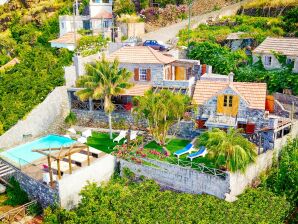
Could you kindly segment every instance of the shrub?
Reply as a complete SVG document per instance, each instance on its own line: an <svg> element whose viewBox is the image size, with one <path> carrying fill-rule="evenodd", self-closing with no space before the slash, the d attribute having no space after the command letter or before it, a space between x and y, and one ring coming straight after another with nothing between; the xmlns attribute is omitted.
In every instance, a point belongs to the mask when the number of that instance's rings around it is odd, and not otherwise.
<svg viewBox="0 0 298 224"><path fill-rule="evenodd" d="M6 205L15 206L22 205L30 201L29 200L27 193L23 190L21 189L20 185L14 177L12 177L9 181L9 182L11 186L8 185L6 190L7 192L8 199L3 203Z"/></svg>
<svg viewBox="0 0 298 224"><path fill-rule="evenodd" d="M116 0L114 3L114 10L113 10L117 15L126 14L134 14L136 12L135 7L135 6L132 0Z"/></svg>
<svg viewBox="0 0 298 224"><path fill-rule="evenodd" d="M77 118L75 113L72 112L71 111L65 119L65 123L69 125L73 125L77 122Z"/></svg>

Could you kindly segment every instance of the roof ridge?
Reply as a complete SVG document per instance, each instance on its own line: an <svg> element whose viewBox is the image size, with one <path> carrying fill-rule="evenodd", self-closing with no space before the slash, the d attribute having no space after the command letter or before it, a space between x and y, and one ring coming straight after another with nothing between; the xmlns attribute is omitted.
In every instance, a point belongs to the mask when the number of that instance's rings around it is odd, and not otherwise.
<svg viewBox="0 0 298 224"><path fill-rule="evenodd" d="M154 56L159 62L164 63L161 59L160 61L160 58L156 55L158 54L163 57L171 58L167 56L162 54L162 53L159 52L148 46L144 46L148 49L149 49Z"/></svg>

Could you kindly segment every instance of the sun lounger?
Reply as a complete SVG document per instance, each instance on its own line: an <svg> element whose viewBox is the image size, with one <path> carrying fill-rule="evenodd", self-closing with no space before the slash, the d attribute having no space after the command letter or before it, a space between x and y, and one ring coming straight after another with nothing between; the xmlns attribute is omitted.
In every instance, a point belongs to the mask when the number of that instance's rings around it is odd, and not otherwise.
<svg viewBox="0 0 298 224"><path fill-rule="evenodd" d="M66 134L67 135L62 135L65 137L71 139L71 136Z"/></svg>
<svg viewBox="0 0 298 224"><path fill-rule="evenodd" d="M174 155L176 155L179 159L179 156L183 155L187 153L191 153L191 152L193 149L193 144L190 143L182 149L175 152Z"/></svg>
<svg viewBox="0 0 298 224"><path fill-rule="evenodd" d="M68 129L67 130L67 131L73 134L77 134L76 130L74 128L70 128Z"/></svg>
<svg viewBox="0 0 298 224"><path fill-rule="evenodd" d="M92 136L92 131L89 129L83 132L82 133L82 137L88 138L88 137Z"/></svg>
<svg viewBox="0 0 298 224"><path fill-rule="evenodd" d="M60 170L62 173L70 171L69 170L69 163L64 161L60 161ZM57 161L53 161L51 164L51 168L58 171L58 168ZM71 166L73 169L76 165L75 164L71 164Z"/></svg>
<svg viewBox="0 0 298 224"><path fill-rule="evenodd" d="M77 141L83 144L85 144L87 142L87 138L85 137L81 137L77 139Z"/></svg>
<svg viewBox="0 0 298 224"><path fill-rule="evenodd" d="M122 139L126 137L127 131L122 130L122 132L121 130L119 134L114 140L113 138L113 142L118 142L119 143Z"/></svg>
<svg viewBox="0 0 298 224"><path fill-rule="evenodd" d="M100 155L104 153L103 152L94 148L90 147L89 148L89 152L91 155L92 156L95 158L99 158ZM80 151L87 155L87 149L82 150L84 151Z"/></svg>
<svg viewBox="0 0 298 224"><path fill-rule="evenodd" d="M138 137L137 136L138 131L131 131L130 136L130 141L134 140ZM127 142L127 138L124 142L125 144Z"/></svg>
<svg viewBox="0 0 298 224"><path fill-rule="evenodd" d="M205 146L201 146L199 150L198 151L187 156L187 159L188 157L191 161L196 158L201 156L203 157L207 154L207 150Z"/></svg>
<svg viewBox="0 0 298 224"><path fill-rule="evenodd" d="M83 164L88 162L88 155L86 154L79 153L75 153L71 155L71 160L75 162L75 164L79 166L83 166Z"/></svg>

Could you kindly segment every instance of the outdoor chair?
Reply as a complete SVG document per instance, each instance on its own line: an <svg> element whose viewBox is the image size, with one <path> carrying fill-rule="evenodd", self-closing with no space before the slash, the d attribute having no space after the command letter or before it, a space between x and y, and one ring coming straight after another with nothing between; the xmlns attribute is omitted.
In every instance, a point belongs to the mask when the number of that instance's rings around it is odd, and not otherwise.
<svg viewBox="0 0 298 224"><path fill-rule="evenodd" d="M132 141L136 139L137 137L137 135L138 131L131 131L130 136L130 141ZM124 142L125 144L127 142L127 138Z"/></svg>
<svg viewBox="0 0 298 224"><path fill-rule="evenodd" d="M82 133L82 137L83 137L87 138L92 136L92 131L89 129L83 132Z"/></svg>
<svg viewBox="0 0 298 224"><path fill-rule="evenodd" d="M191 161L196 158L201 156L204 157L206 157L204 156L208 153L206 148L205 146L201 146L199 150L198 151L187 156L187 159L188 157Z"/></svg>
<svg viewBox="0 0 298 224"><path fill-rule="evenodd" d="M67 131L73 134L77 134L76 130L74 128L70 128L68 129L67 130Z"/></svg>
<svg viewBox="0 0 298 224"><path fill-rule="evenodd" d="M86 154L79 153L75 153L71 155L71 159L74 163L75 161L75 164L81 167L88 162L88 155ZM89 158L90 160L90 157Z"/></svg>
<svg viewBox="0 0 298 224"><path fill-rule="evenodd" d="M77 139L77 141L83 144L85 144L87 142L87 138L85 137L81 137Z"/></svg>
<svg viewBox="0 0 298 224"><path fill-rule="evenodd" d="M60 171L62 175L66 172L70 171L69 170L69 163L61 160L59 163L60 163ZM57 171L58 173L58 168L56 160L55 162L54 160L51 164L51 168ZM71 164L71 167L74 168L77 166L75 164Z"/></svg>
<svg viewBox="0 0 298 224"><path fill-rule="evenodd" d="M126 137L127 131L122 130L122 132L121 130L119 134L114 140L113 138L113 142L118 142L119 143L122 139Z"/></svg>
<svg viewBox="0 0 298 224"><path fill-rule="evenodd" d="M179 159L179 156L183 155L187 153L191 153L191 152L193 149L193 144L190 143L182 149L179 150L174 153L174 155L176 155Z"/></svg>

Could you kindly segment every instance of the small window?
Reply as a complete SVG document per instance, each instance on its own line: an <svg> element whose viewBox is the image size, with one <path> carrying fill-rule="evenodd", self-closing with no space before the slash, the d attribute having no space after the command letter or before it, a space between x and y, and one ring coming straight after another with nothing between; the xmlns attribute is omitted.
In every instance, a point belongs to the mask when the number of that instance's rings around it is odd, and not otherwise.
<svg viewBox="0 0 298 224"><path fill-rule="evenodd" d="M286 63L287 64L291 64L294 60L295 59L287 58Z"/></svg>
<svg viewBox="0 0 298 224"><path fill-rule="evenodd" d="M65 22L61 22L61 28L64 29L65 28L64 23Z"/></svg>
<svg viewBox="0 0 298 224"><path fill-rule="evenodd" d="M265 65L267 66L271 66L272 64L272 57L270 56L265 56Z"/></svg>
<svg viewBox="0 0 298 224"><path fill-rule="evenodd" d="M226 94L224 97L224 107L227 107L227 103L228 97Z"/></svg>
<svg viewBox="0 0 298 224"><path fill-rule="evenodd" d="M109 3L109 0L102 0L102 3Z"/></svg>
<svg viewBox="0 0 298 224"><path fill-rule="evenodd" d="M147 69L144 69L140 68L139 71L139 80L142 81L147 81Z"/></svg>
<svg viewBox="0 0 298 224"><path fill-rule="evenodd" d="M103 20L103 26L104 28L108 28L109 27L109 23L106 19L104 22Z"/></svg>
<svg viewBox="0 0 298 224"><path fill-rule="evenodd" d="M232 104L233 96L231 95L224 95L224 107L232 107L233 105Z"/></svg>
<svg viewBox="0 0 298 224"><path fill-rule="evenodd" d="M232 104L233 96L229 96L229 107L232 107Z"/></svg>

